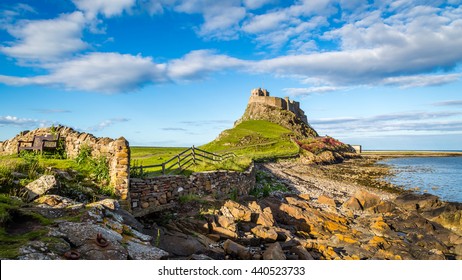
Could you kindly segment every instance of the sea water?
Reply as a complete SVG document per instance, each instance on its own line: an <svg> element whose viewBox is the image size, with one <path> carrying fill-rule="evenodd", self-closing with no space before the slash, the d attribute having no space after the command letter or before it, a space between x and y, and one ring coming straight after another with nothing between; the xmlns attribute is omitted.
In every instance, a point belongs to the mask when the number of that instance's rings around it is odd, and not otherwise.
<svg viewBox="0 0 462 280"><path fill-rule="evenodd" d="M462 202L462 157L410 157L408 158L398 158L388 159L378 162L384 164L391 165L395 174L384 179L391 183L403 187L406 189L414 190L421 193L430 193L438 196L444 201Z"/></svg>

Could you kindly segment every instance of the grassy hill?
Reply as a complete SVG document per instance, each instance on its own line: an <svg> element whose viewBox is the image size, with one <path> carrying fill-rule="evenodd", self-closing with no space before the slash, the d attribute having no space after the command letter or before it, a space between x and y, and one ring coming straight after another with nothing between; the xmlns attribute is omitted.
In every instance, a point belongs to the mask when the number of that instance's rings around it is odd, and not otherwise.
<svg viewBox="0 0 462 280"><path fill-rule="evenodd" d="M261 159L288 156L298 154L299 148L290 138L293 134L291 131L277 124L268 121L260 120L251 120L242 122L235 127L224 131L213 141L200 147L203 149L219 153L234 152L237 156L246 157L256 160Z"/></svg>
<svg viewBox="0 0 462 280"><path fill-rule="evenodd" d="M242 171L246 169L253 160L260 160L278 157L291 156L298 154L299 150L298 146L289 139L294 134L289 130L277 124L261 120L249 120L241 123L235 127L224 131L213 141L198 148L218 154L235 153L236 157L225 161L212 164L211 162L200 162L196 165L191 167L189 172L221 169ZM187 148L151 147L131 147L131 152L132 166L158 165L168 160ZM160 167L144 169L153 175L159 175Z"/></svg>

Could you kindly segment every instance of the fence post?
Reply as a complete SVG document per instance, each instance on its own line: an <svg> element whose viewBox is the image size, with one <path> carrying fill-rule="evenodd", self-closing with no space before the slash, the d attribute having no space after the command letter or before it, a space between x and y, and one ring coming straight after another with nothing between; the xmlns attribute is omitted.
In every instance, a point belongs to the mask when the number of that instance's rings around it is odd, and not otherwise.
<svg viewBox="0 0 462 280"><path fill-rule="evenodd" d="M196 162L196 156L195 151L195 147L193 144L192 149L192 153L193 163L195 166Z"/></svg>
<svg viewBox="0 0 462 280"><path fill-rule="evenodd" d="M177 155L178 163L178 167L181 171L180 155Z"/></svg>
<svg viewBox="0 0 462 280"><path fill-rule="evenodd" d="M143 165L140 165L140 176L144 175L143 174Z"/></svg>
<svg viewBox="0 0 462 280"><path fill-rule="evenodd" d="M162 163L162 174L165 175L165 163Z"/></svg>

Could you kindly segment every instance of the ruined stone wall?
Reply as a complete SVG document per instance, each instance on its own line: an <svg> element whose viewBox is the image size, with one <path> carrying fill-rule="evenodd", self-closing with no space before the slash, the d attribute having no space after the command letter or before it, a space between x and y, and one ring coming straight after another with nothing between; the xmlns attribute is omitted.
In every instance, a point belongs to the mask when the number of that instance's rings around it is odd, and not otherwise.
<svg viewBox="0 0 462 280"><path fill-rule="evenodd" d="M91 148L92 153L92 157L98 157L103 156L107 157L109 165L110 181L115 190L115 192L121 199L122 204L129 199L128 194L128 189L129 181L128 176L129 172L130 152L128 141L122 137L116 140L109 138L97 138L91 134L79 132L71 128L63 126L59 126L54 128L41 128L30 131L26 131L22 132L13 138L0 143L0 154L17 154L18 140L28 141L32 141L34 135L40 136L50 134L59 134L60 138L64 141L64 147L67 157L71 159L77 157L82 147L86 146Z"/></svg>
<svg viewBox="0 0 462 280"><path fill-rule="evenodd" d="M246 172L224 171L215 171L194 173L188 177L182 176L162 176L151 178L142 179L134 178L130 178L130 189L131 209L134 216L141 216L166 209L177 203L180 196L191 194L202 195L212 194L218 197L225 197L236 191L238 195L242 195L247 194L255 185L256 180L255 173L255 169L253 165Z"/></svg>

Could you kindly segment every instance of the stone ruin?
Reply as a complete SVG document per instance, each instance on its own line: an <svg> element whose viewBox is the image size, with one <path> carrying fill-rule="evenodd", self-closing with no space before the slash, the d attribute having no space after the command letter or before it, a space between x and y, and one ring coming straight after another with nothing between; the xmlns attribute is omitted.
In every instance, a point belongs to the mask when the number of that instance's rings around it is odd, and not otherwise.
<svg viewBox="0 0 462 280"><path fill-rule="evenodd" d="M113 186L116 194L121 200L122 204L128 203L129 194L128 191L129 184L130 154L129 143L125 138L121 137L117 139L106 138L98 138L88 133L79 132L69 127L61 126L56 127L40 128L30 131L24 131L10 139L0 143L0 155L6 155L17 154L18 140L27 141L32 141L34 136L40 136L52 134L59 134L61 140L64 141L64 147L67 158L73 159L77 157L82 147L87 146L91 148L92 157L97 157L104 156L108 159L110 179L110 185Z"/></svg>
<svg viewBox="0 0 462 280"><path fill-rule="evenodd" d="M307 117L304 112L300 107L300 103L289 99L289 97L282 98L276 97L271 97L269 92L265 89L258 88L251 90L251 96L248 103L256 103L274 107L292 112L306 124L308 125L308 121Z"/></svg>

